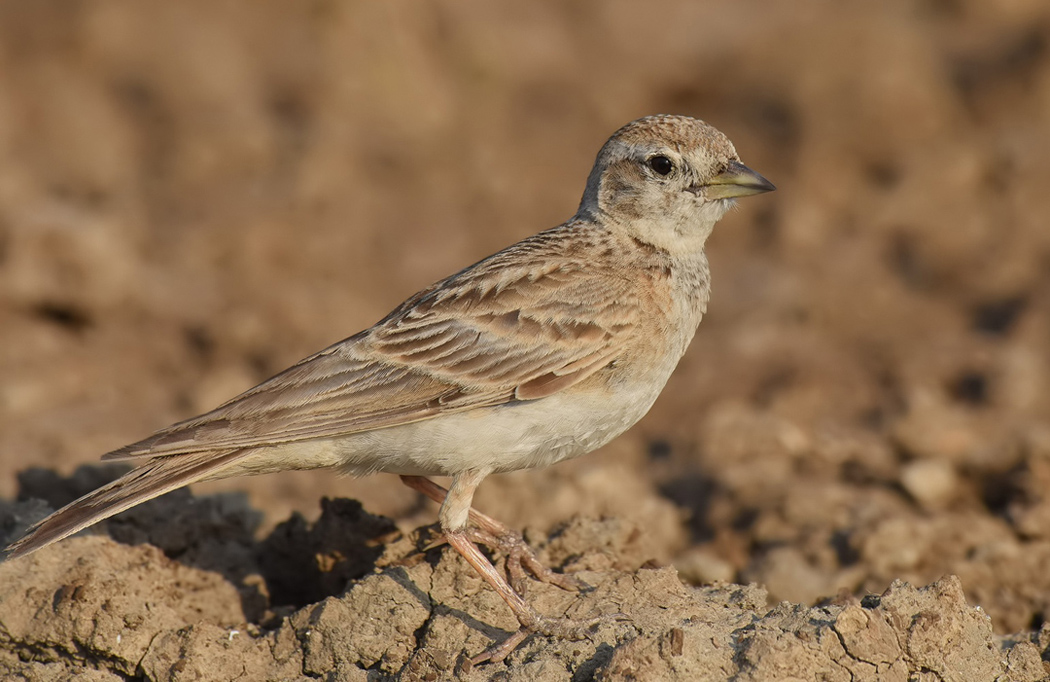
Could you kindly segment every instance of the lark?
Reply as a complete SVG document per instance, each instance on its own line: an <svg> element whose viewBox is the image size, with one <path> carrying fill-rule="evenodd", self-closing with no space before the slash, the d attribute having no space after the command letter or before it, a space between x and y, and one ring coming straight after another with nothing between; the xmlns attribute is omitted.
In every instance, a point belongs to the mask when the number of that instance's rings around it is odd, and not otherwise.
<svg viewBox="0 0 1050 682"><path fill-rule="evenodd" d="M470 507L476 487L490 474L550 465L598 449L646 415L689 345L710 300L710 274L704 246L715 225L739 197L771 191L774 185L741 163L732 142L712 126L687 116L659 115L639 119L617 130L600 150L575 215L565 223L525 239L418 292L370 328L322 350L207 413L173 425L102 458L135 462L137 468L48 516L8 549L10 559L26 555L137 504L196 481L291 470L326 468L357 476L381 472L400 475L405 483L440 503L439 522L444 538L506 602L522 626L517 633L475 660L500 660L530 633L578 637L585 624L541 616L521 595L522 566L537 577L568 588L580 586L573 578L545 569L515 532ZM478 549L477 542L505 549L511 582ZM425 477L451 476L447 491Z"/></svg>

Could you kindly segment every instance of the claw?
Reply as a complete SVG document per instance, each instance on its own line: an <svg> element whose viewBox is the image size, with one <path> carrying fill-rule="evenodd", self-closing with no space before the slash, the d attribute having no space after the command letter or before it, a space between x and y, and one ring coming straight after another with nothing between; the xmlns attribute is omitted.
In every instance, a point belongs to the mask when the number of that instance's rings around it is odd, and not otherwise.
<svg viewBox="0 0 1050 682"><path fill-rule="evenodd" d="M501 643L491 646L481 653L469 659L470 665L475 666L487 662L497 663L502 661L522 643L527 637L533 633L523 626Z"/></svg>
<svg viewBox="0 0 1050 682"><path fill-rule="evenodd" d="M573 640L590 639L598 627L605 624L630 620L625 614L619 613L588 619L556 618L539 617L532 626L523 626L504 641L490 647L470 660L471 666L487 662L497 663L503 660L519 646L530 635L537 634L553 638Z"/></svg>

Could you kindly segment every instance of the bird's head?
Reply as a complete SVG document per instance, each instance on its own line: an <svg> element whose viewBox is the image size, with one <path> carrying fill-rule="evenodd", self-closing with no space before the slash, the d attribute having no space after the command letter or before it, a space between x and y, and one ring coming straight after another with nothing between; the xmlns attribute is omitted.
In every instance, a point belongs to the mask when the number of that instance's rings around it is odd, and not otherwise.
<svg viewBox="0 0 1050 682"><path fill-rule="evenodd" d="M614 133L599 153L590 175L578 214L599 221L613 229L626 230L633 236L657 247L673 251L701 247L714 226L732 205L736 198L775 190L771 182L741 163L733 145L725 135L705 122L684 116L658 115L635 120Z"/></svg>

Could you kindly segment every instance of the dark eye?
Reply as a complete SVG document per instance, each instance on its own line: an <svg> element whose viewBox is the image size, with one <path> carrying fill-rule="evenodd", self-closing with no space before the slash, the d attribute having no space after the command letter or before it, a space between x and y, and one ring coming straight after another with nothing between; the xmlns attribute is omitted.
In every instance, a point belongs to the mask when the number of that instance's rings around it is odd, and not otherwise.
<svg viewBox="0 0 1050 682"><path fill-rule="evenodd" d="M648 159L648 165L653 171L662 176L667 176L673 169L673 163L669 158L663 155L654 155Z"/></svg>

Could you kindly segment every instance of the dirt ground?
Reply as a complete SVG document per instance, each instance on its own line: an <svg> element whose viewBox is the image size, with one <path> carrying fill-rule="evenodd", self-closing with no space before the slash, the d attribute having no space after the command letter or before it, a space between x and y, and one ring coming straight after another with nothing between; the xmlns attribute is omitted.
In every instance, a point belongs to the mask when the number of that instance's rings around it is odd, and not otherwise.
<svg viewBox="0 0 1050 682"><path fill-rule="evenodd" d="M99 455L218 404L300 358L373 323L415 290L510 243L571 216L597 149L617 126L660 111L699 116L727 133L746 163L779 186L773 194L746 200L719 224L708 246L715 286L708 316L660 400L640 425L595 454L545 470L492 477L480 489L475 506L525 532L550 565L582 576L595 589L579 595L532 583L528 596L544 614L607 618L583 641L531 638L503 663L469 667L464 660L514 630L510 612L453 553L422 549L436 510L388 475L355 481L316 471L228 481L172 494L20 562L0 563L0 679L29 680L415 680L1040 680L1050 674L1050 4L1043 0L954 0L533 3L100 3L0 1L0 541L115 473L96 465Z"/></svg>

